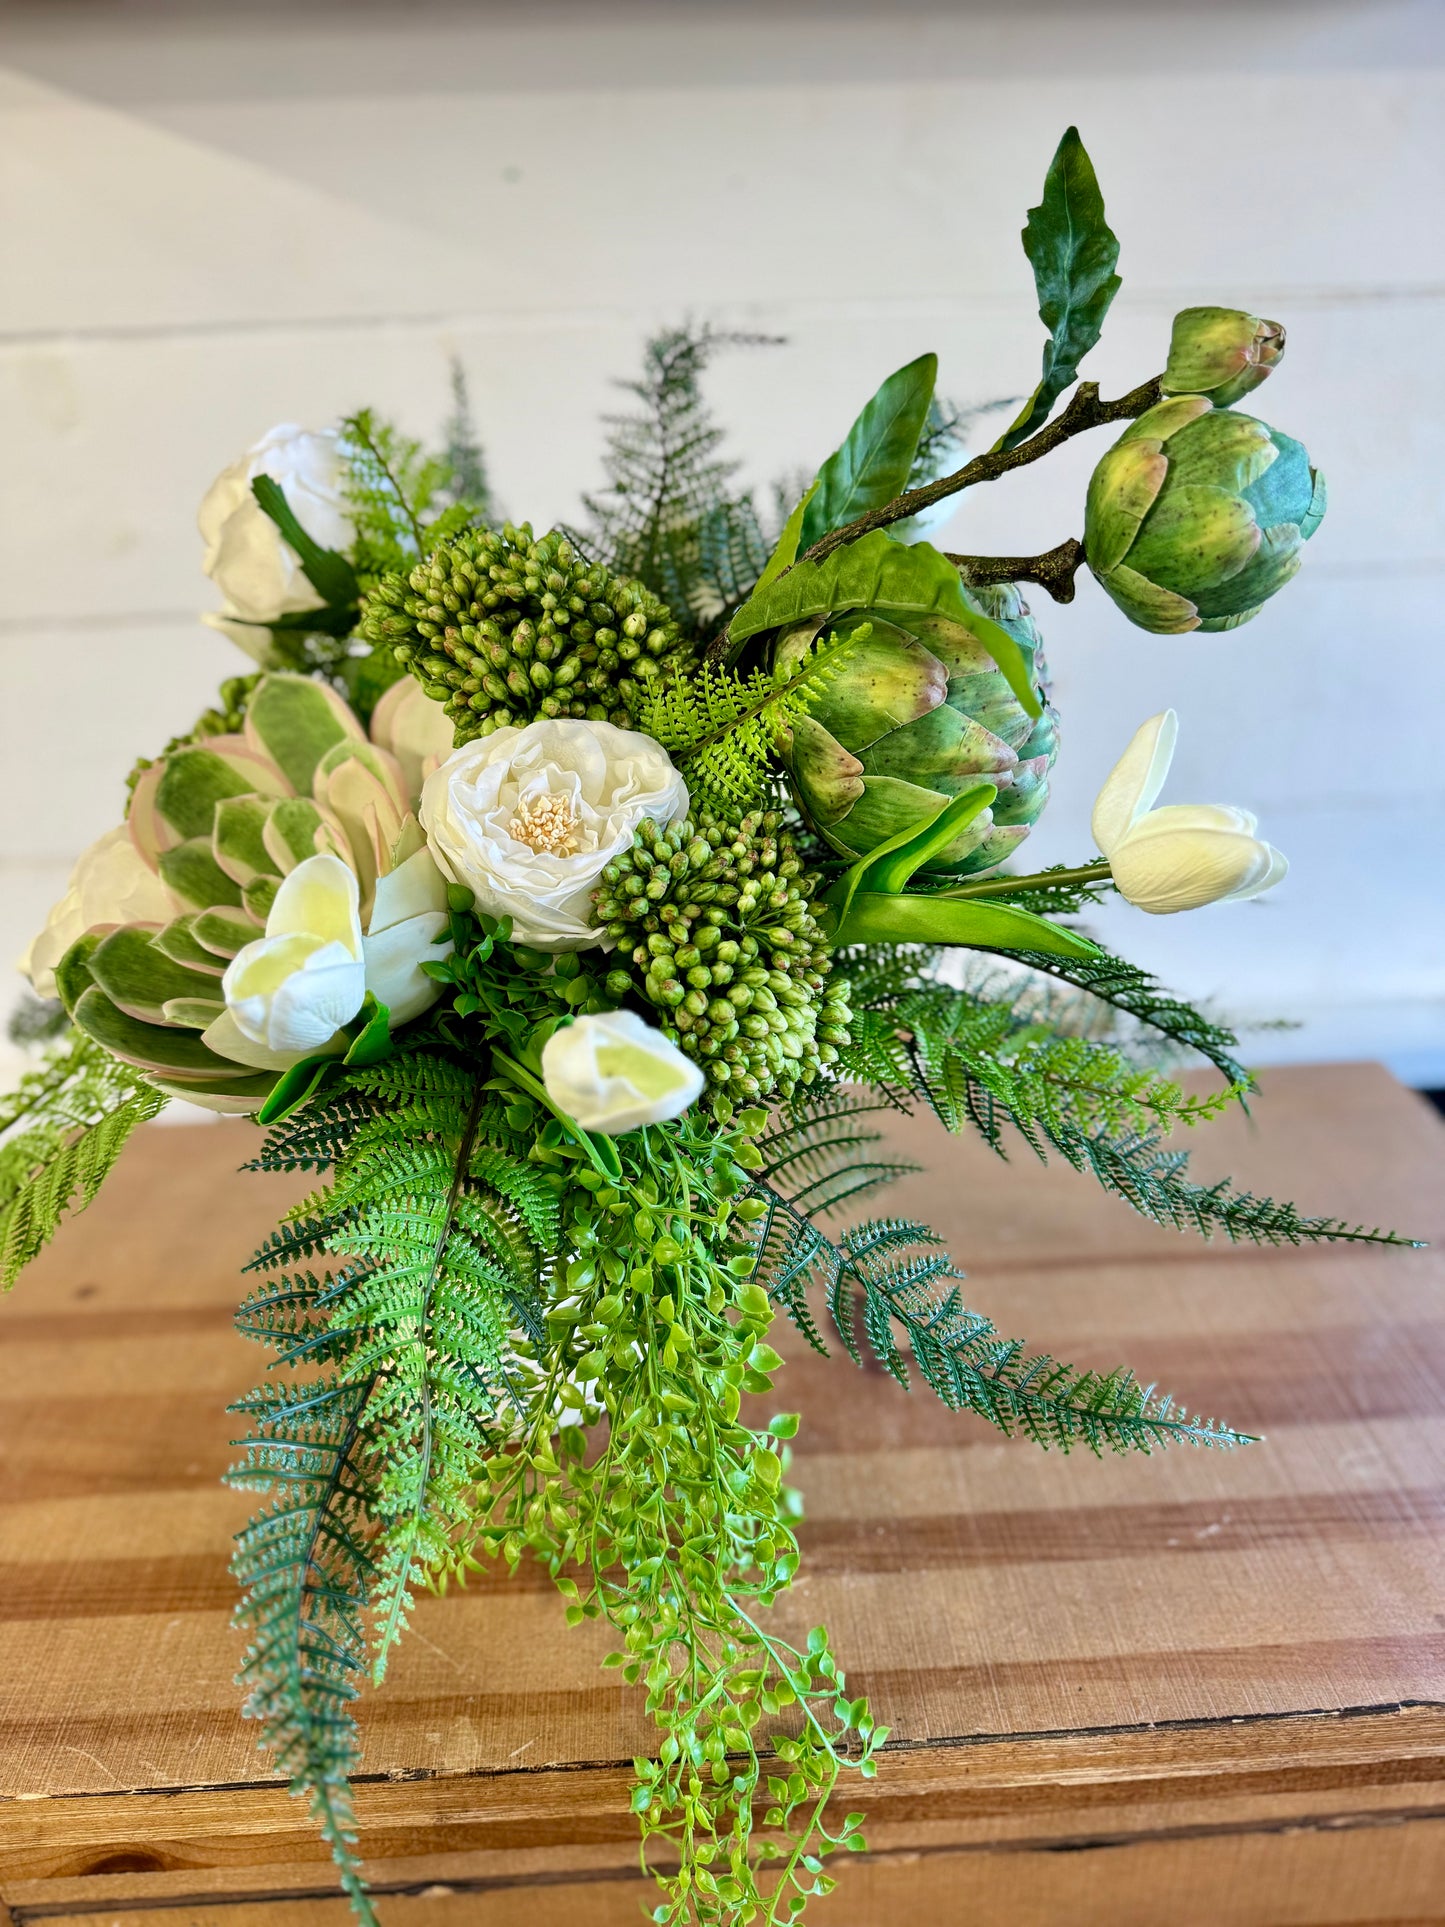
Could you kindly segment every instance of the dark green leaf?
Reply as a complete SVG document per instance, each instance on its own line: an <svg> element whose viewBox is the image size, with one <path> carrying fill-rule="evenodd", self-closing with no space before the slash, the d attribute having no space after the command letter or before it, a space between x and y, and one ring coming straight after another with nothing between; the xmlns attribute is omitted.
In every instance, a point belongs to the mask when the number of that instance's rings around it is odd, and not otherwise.
<svg viewBox="0 0 1445 1927"><path fill-rule="evenodd" d="M1041 204L1031 209L1021 238L1034 271L1041 319L1049 331L1039 385L996 447L1007 450L1043 425L1060 393L1075 381L1080 362L1098 341L1106 313L1121 284L1115 269L1120 245L1106 222L1103 200L1093 166L1075 128L1070 127L1062 138L1046 176Z"/></svg>
<svg viewBox="0 0 1445 1927"><path fill-rule="evenodd" d="M827 533L894 499L906 486L932 398L937 371L937 356L928 352L888 377L855 420L840 448L823 464L803 519L799 548L804 551Z"/></svg>
<svg viewBox="0 0 1445 1927"><path fill-rule="evenodd" d="M901 892L918 869L945 847L994 800L998 792L995 784L979 782L942 803L930 818L900 831L857 860L829 891L825 899L844 923L850 906L860 889L883 895Z"/></svg>
<svg viewBox="0 0 1445 1927"><path fill-rule="evenodd" d="M767 586L796 560L802 546L801 533L808 507L820 485L820 479L815 479L788 517L777 543L756 585L757 590Z"/></svg>
<svg viewBox="0 0 1445 1927"><path fill-rule="evenodd" d="M307 579L326 604L332 607L347 607L359 601L359 588L351 563L337 551L323 548L304 529L292 510L279 484L271 476L259 475L252 480L252 491L259 505L275 524L287 543L295 550Z"/></svg>
<svg viewBox="0 0 1445 1927"><path fill-rule="evenodd" d="M1038 717L1040 708L1026 657L1009 633L967 603L956 567L927 542L901 546L880 530L841 547L817 563L801 562L767 586L754 593L732 619L728 634L735 648L751 636L813 617L864 608L906 622L910 615L941 614L963 625L983 643L1028 714Z"/></svg>

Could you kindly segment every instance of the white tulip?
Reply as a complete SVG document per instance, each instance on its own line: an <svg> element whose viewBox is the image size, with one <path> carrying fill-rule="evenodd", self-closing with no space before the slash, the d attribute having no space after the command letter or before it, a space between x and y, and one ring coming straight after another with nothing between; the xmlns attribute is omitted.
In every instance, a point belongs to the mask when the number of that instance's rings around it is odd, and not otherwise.
<svg viewBox="0 0 1445 1927"><path fill-rule="evenodd" d="M574 951L600 944L604 934L589 921L593 894L604 866L631 845L636 827L645 817L666 826L687 815L687 786L658 743L646 735L600 721L539 720L523 728L505 727L455 750L424 783L420 814L433 854L447 878L472 890L480 910L499 918L510 915L516 940L549 951Z"/></svg>
<svg viewBox="0 0 1445 1927"><path fill-rule="evenodd" d="M551 1034L542 1050L543 1079L549 1097L585 1130L615 1135L680 1116L702 1093L706 1081L700 1069L658 1030L630 1011L583 1015Z"/></svg>
<svg viewBox="0 0 1445 1927"><path fill-rule="evenodd" d="M179 905L137 848L126 825L107 832L80 855L72 870L66 893L50 912L44 929L36 937L18 965L40 997L53 998L57 993L54 969L74 942L88 930L134 922L165 924L176 914Z"/></svg>
<svg viewBox="0 0 1445 1927"><path fill-rule="evenodd" d="M248 631L227 617L240 618L240 623L267 624L284 614L319 607L322 600L302 570L299 557L254 497L251 484L258 475L270 475L280 486L301 527L322 547L346 553L354 539L354 526L343 493L345 466L337 430L309 432L293 424L280 424L216 479L202 501L197 521L207 548L202 568L222 592L227 608L210 621L254 654L257 645L246 639Z"/></svg>
<svg viewBox="0 0 1445 1927"><path fill-rule="evenodd" d="M423 971L423 963L443 960L453 949L448 929L446 883L429 851L423 847L377 880L373 904L362 946L366 989L387 1009L392 1030L422 1013L441 995L441 986Z"/></svg>
<svg viewBox="0 0 1445 1927"><path fill-rule="evenodd" d="M1091 821L1097 846L1109 862L1117 889L1135 906L1154 914L1170 914L1214 902L1254 897L1280 880L1289 866L1280 852L1255 836L1258 820L1248 811L1223 805L1174 805L1152 808L1168 774L1177 738L1177 716L1171 708L1142 724L1098 794Z"/></svg>
<svg viewBox="0 0 1445 1927"><path fill-rule="evenodd" d="M366 979L357 879L351 868L334 854L322 854L305 859L281 882L268 917L265 936L242 947L221 978L227 1011L204 1035L211 1047L236 1060L266 1069L283 1068L304 1055L336 1044L338 1031L358 1013L365 997Z"/></svg>

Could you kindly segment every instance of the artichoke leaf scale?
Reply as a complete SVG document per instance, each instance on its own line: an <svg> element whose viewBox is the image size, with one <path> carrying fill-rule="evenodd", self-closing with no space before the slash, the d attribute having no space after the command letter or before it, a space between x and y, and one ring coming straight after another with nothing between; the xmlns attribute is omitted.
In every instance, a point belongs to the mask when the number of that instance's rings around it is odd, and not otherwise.
<svg viewBox="0 0 1445 1927"><path fill-rule="evenodd" d="M945 795L956 794L985 776L1001 787L1009 782L1018 759L1010 745L975 720L946 703L926 715L878 739L863 752L862 767L867 775L899 777Z"/></svg>
<svg viewBox="0 0 1445 1927"><path fill-rule="evenodd" d="M1145 518L1156 504L1170 465L1159 440L1120 440L1102 457L1090 480L1086 501L1086 544L1089 562L1096 573L1106 573L1123 561Z"/></svg>
<svg viewBox="0 0 1445 1927"><path fill-rule="evenodd" d="M1099 578L1106 591L1129 619L1148 631L1163 634L1185 634L1200 627L1200 618L1194 602L1161 587L1125 563Z"/></svg>
<svg viewBox="0 0 1445 1927"><path fill-rule="evenodd" d="M844 820L832 827L832 839L858 855L865 855L882 843L931 819L948 800L943 794L894 777L865 777L863 794ZM955 869L982 843L993 823L990 810L984 809L946 847L929 858L928 868Z"/></svg>
<svg viewBox="0 0 1445 1927"><path fill-rule="evenodd" d="M1190 424L1170 441L1167 451L1170 486L1221 485L1241 494L1259 481L1277 461L1279 452L1267 426L1254 418L1225 410L1214 410Z"/></svg>
<svg viewBox="0 0 1445 1927"><path fill-rule="evenodd" d="M1128 566L1152 581L1194 601L1200 592L1238 576L1260 547L1261 529L1247 501L1218 485L1196 484L1166 489L1147 518L1128 555Z"/></svg>

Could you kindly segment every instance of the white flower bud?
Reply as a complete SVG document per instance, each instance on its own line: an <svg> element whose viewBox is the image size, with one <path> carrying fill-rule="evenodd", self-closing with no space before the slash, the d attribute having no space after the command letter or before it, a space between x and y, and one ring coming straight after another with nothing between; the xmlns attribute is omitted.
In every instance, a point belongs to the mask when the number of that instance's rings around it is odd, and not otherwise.
<svg viewBox="0 0 1445 1927"><path fill-rule="evenodd" d="M1255 835L1257 820L1249 811L1221 805L1175 805L1152 808L1167 776L1177 737L1177 716L1169 709L1142 725L1097 795L1091 824L1099 849L1109 861L1116 887L1133 905L1153 914L1168 914L1259 894L1283 878L1288 866L1281 853Z"/></svg>
<svg viewBox="0 0 1445 1927"><path fill-rule="evenodd" d="M206 1041L236 1061L257 1063L258 1068L277 1068L334 1043L337 1031L360 1011L366 988L357 875L335 855L321 854L304 860L282 881L268 917L265 936L244 946L230 962L221 981L228 1011L217 1023L252 1047L249 1055L208 1031Z"/></svg>
<svg viewBox="0 0 1445 1927"><path fill-rule="evenodd" d="M345 468L337 430L309 432L293 424L280 424L216 479L202 501L197 520L207 548L202 568L222 592L227 607L213 625L235 635L237 630L225 622L230 615L244 623L267 624L284 614L320 607L323 601L302 570L299 557L257 501L250 485L259 474L275 479L302 528L322 547L346 553L354 539L354 527L343 494Z"/></svg>
<svg viewBox="0 0 1445 1927"><path fill-rule="evenodd" d="M548 1096L584 1129L612 1136L678 1117L700 1096L706 1083L701 1070L659 1031L631 1011L585 1014L554 1032L542 1049L542 1071Z"/></svg>

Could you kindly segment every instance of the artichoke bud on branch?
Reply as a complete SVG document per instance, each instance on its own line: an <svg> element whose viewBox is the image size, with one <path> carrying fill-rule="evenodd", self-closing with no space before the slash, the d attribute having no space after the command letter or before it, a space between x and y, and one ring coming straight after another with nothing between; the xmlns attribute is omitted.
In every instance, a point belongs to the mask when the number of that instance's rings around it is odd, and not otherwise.
<svg viewBox="0 0 1445 1927"><path fill-rule="evenodd" d="M69 939L54 969L59 990L78 1026L168 1091L214 1109L246 1114L258 1109L282 1072L318 1049L342 1054L350 1043L345 1029L370 993L398 1025L428 1009L441 989L421 967L448 954L446 891L413 812L419 778L450 746L445 718L410 681L396 684L377 707L370 736L339 695L310 677L279 673L261 677L247 703L243 731L181 747L144 771L135 787L124 838L125 895L107 902L105 890L71 891L35 948Z"/></svg>
<svg viewBox="0 0 1445 1927"><path fill-rule="evenodd" d="M954 615L861 611L830 621L801 623L781 633L774 647L774 669L783 673L795 666L822 630L853 638L844 665L806 715L793 722L783 754L798 797L821 835L841 856L862 857L903 830L930 820L949 799L987 779L999 793L925 868L937 879L990 872L1013 854L1045 807L1058 746L1058 714L1049 706L1041 636L1015 586L964 589L969 608L1005 629L1019 645L1042 704L1039 718L1029 716L978 635Z"/></svg>

